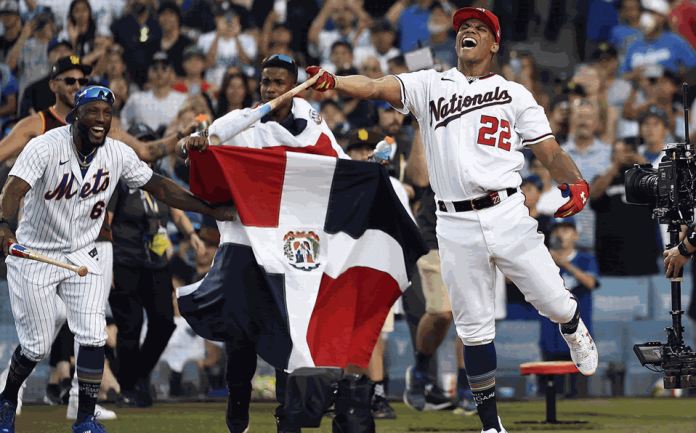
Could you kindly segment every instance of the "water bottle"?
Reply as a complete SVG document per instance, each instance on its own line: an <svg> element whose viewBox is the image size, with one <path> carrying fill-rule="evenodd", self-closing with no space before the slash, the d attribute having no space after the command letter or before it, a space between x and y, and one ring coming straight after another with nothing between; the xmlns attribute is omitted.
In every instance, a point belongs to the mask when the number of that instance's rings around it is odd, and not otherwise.
<svg viewBox="0 0 696 433"><path fill-rule="evenodd" d="M375 150L373 155L369 161L374 162L382 163L385 161L389 161L392 151L392 145L394 142L393 138L387 137L376 145Z"/></svg>

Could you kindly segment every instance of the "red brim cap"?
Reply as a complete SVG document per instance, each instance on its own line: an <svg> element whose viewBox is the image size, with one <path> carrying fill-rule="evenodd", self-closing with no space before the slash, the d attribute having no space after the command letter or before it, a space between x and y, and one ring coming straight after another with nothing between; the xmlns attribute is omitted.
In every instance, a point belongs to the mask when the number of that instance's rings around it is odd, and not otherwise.
<svg viewBox="0 0 696 433"><path fill-rule="evenodd" d="M482 8L465 7L465 8L458 9L453 18L453 25L456 32L458 32L462 23L469 19L474 18L478 19L485 23L491 30L496 38L496 42L500 43L501 34L499 22L498 18L491 12Z"/></svg>

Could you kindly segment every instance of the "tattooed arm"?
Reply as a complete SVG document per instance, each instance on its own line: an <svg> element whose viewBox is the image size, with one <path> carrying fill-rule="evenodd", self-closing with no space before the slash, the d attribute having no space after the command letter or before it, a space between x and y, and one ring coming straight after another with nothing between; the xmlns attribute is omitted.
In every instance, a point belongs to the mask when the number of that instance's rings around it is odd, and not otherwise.
<svg viewBox="0 0 696 433"><path fill-rule="evenodd" d="M148 142L141 141L119 128L112 128L112 133L109 134L111 138L121 141L133 149L141 160L149 163L154 162L168 155L176 153L177 144L180 139L193 133L197 126L197 122L191 122L184 130L179 133L170 135L156 141Z"/></svg>

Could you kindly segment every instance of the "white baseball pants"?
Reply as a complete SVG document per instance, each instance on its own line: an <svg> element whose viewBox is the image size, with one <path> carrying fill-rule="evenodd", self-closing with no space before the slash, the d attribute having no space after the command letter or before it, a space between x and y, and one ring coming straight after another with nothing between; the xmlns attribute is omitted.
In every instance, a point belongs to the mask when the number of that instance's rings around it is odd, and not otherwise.
<svg viewBox="0 0 696 433"><path fill-rule="evenodd" d="M104 346L107 336L105 330L105 307L110 286L103 283L105 276L89 273L83 278L69 270L45 263L9 256L6 261L8 270L8 280L11 304L20 343L26 356L30 359L38 362L45 358L49 352L63 311L67 312L68 322L77 344L88 346ZM50 251L38 251L45 255L64 261L65 255ZM65 303L65 310L63 310L57 297Z"/></svg>
<svg viewBox="0 0 696 433"><path fill-rule="evenodd" d="M567 323L576 310L577 303L570 292L565 287L558 268L544 243L544 235L537 233L537 222L530 215L524 204L524 195L518 192L495 206L478 211L458 212L447 212L437 211L437 231L443 278L451 303L456 330L465 345L478 345L490 343L495 338L495 300L496 266L521 290L527 300L543 315L558 323Z"/></svg>

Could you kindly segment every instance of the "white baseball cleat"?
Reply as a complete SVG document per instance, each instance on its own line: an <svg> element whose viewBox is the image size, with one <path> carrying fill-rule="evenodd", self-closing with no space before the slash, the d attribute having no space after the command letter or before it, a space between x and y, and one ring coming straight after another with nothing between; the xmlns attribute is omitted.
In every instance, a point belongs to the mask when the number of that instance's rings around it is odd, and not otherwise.
<svg viewBox="0 0 696 433"><path fill-rule="evenodd" d="M95 416L99 421L108 420L113 420L117 419L116 413L97 404L95 407ZM70 420L76 420L78 411L78 397L71 395L69 401L66 418Z"/></svg>
<svg viewBox="0 0 696 433"><path fill-rule="evenodd" d="M598 366L598 352L595 343L589 333L581 318L580 317L576 333L568 335L562 332L561 324L559 327L561 334L567 343L569 347L572 359L578 369L583 375L588 376L594 374Z"/></svg>
<svg viewBox="0 0 696 433"><path fill-rule="evenodd" d="M500 433L508 433L506 429L502 426L502 422L499 416L498 419L498 423L501 430L500 429ZM493 429L483 430L482 429L482 433L497 433L499 432L492 428Z"/></svg>
<svg viewBox="0 0 696 433"><path fill-rule="evenodd" d="M26 387L26 379L20 388L18 394L16 414L20 416L23 403L22 402L23 397L23 393ZM9 367L0 373L0 393L4 390L9 372Z"/></svg>

